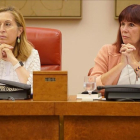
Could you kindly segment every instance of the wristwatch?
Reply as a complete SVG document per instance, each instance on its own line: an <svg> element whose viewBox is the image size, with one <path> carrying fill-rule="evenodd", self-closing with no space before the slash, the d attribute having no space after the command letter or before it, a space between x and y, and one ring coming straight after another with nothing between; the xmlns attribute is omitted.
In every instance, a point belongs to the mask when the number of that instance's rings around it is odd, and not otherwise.
<svg viewBox="0 0 140 140"><path fill-rule="evenodd" d="M15 65L13 67L15 71L18 67L24 66L23 62L21 61L20 61Z"/></svg>

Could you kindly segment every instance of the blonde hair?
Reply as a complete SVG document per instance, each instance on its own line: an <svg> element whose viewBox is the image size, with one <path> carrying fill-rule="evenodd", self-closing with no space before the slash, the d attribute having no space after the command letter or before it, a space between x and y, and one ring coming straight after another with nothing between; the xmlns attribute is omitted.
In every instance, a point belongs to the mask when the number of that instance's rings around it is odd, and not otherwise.
<svg viewBox="0 0 140 140"><path fill-rule="evenodd" d="M4 8L0 8L0 13L3 12L8 12L12 14L16 23L19 29L21 26L23 29L23 30L20 36L20 43L16 43L18 42L16 41L15 47L14 45L13 53L16 58L20 61L26 61L27 59L30 55L33 48L33 47L30 42L28 42L26 34L26 30L25 21L21 13L14 7L2 7Z"/></svg>

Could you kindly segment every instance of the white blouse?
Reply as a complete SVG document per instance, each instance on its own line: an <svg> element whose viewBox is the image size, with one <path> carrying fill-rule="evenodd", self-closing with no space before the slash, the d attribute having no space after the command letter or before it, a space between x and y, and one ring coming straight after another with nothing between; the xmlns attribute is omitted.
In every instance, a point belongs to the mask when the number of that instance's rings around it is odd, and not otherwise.
<svg viewBox="0 0 140 140"><path fill-rule="evenodd" d="M28 79L27 84L30 84L32 88L33 84L33 71L40 71L41 68L40 63L40 58L37 50L33 49L32 50L31 55L29 57L24 63L23 61L24 66L23 66L28 72L29 70L30 75ZM9 62L2 60L0 60L0 79L13 81L18 82L20 82L16 73L14 69L13 70L13 65Z"/></svg>
<svg viewBox="0 0 140 140"><path fill-rule="evenodd" d="M117 85L126 84L131 84L129 85L134 84L140 84L140 79L139 77L137 81L136 79L136 75L133 68L129 65L126 65L126 66L122 71L119 79Z"/></svg>

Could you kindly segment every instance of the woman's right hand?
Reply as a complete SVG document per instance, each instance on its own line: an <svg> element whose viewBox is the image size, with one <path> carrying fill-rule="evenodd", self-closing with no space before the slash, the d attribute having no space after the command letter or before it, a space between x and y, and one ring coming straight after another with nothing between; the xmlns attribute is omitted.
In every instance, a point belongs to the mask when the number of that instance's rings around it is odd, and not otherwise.
<svg viewBox="0 0 140 140"><path fill-rule="evenodd" d="M127 64L128 64L132 66L134 62L135 64L137 61L134 56L134 53L133 53L136 49L133 45L129 44L122 44L122 46L120 50L121 53L124 57L125 55L127 60Z"/></svg>
<svg viewBox="0 0 140 140"><path fill-rule="evenodd" d="M120 48L121 58L121 62L125 65L127 65L129 63L128 60L128 56L135 50L137 49L132 45L130 44L122 44L122 47Z"/></svg>
<svg viewBox="0 0 140 140"><path fill-rule="evenodd" d="M2 59L6 57L7 57L7 55L5 51L3 50L6 49L12 50L14 48L12 46L5 44L0 44L0 59Z"/></svg>
<svg viewBox="0 0 140 140"><path fill-rule="evenodd" d="M124 65L125 67L128 63L127 56L126 56L122 53L120 51L121 55L121 59L120 63Z"/></svg>

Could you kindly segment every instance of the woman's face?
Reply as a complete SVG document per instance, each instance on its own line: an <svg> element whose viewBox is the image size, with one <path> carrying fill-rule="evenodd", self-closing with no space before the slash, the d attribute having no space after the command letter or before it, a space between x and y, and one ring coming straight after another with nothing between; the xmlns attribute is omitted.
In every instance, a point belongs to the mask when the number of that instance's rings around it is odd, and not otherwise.
<svg viewBox="0 0 140 140"><path fill-rule="evenodd" d="M22 28L19 28L16 23L13 16L10 12L3 12L1 13L0 14L0 44L5 43L3 44L8 44L14 47L16 42L17 37L20 36L21 32L22 34Z"/></svg>
<svg viewBox="0 0 140 140"><path fill-rule="evenodd" d="M125 44L129 43L135 46L140 45L140 25L138 24L136 24L132 22L122 21L121 24L120 29L123 42Z"/></svg>

